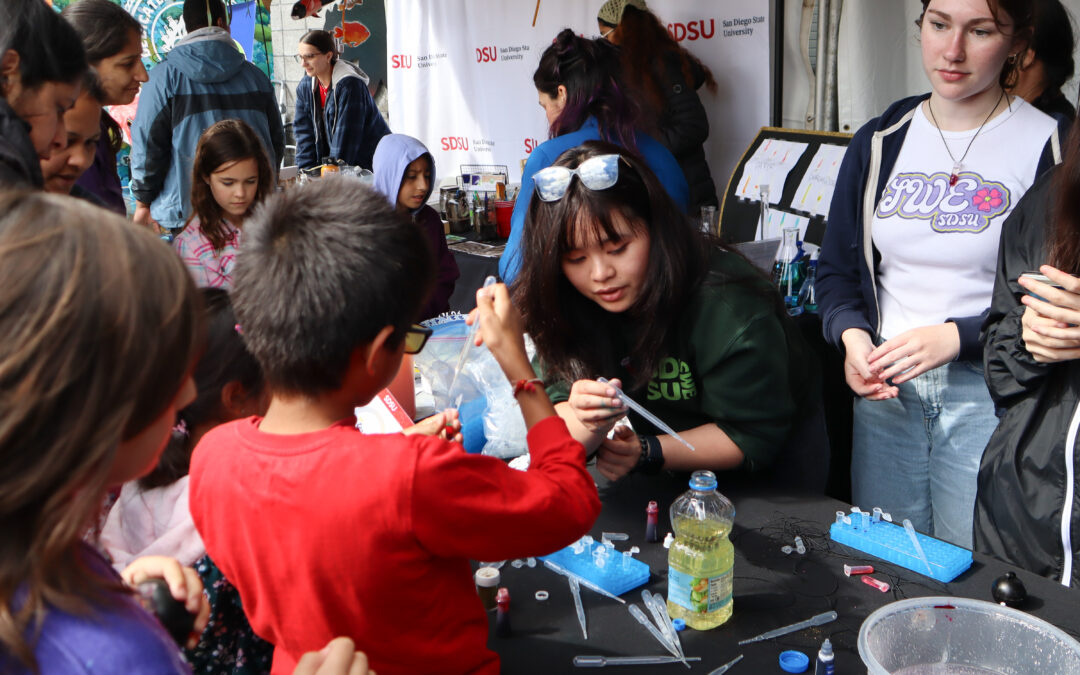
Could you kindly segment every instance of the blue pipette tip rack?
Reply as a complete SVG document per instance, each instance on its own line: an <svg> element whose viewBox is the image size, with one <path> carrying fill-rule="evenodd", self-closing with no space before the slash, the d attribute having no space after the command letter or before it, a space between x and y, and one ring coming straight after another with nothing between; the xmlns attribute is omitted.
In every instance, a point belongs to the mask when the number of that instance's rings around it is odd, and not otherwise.
<svg viewBox="0 0 1080 675"><path fill-rule="evenodd" d="M624 569L622 552L614 551L607 559L603 567L597 567L594 563L594 550L604 547L600 541L584 545L582 552L575 554L572 545L546 556L541 556L540 560L550 560L555 563L615 595L620 595L647 583L650 575L650 569L648 565L629 556Z"/></svg>
<svg viewBox="0 0 1080 675"><path fill-rule="evenodd" d="M870 520L864 528L862 518L851 517L849 522L834 522L830 528L831 540L943 582L950 582L972 565L971 551L920 533L916 535L929 562L932 574L927 574L927 567L916 551L905 528L892 522Z"/></svg>

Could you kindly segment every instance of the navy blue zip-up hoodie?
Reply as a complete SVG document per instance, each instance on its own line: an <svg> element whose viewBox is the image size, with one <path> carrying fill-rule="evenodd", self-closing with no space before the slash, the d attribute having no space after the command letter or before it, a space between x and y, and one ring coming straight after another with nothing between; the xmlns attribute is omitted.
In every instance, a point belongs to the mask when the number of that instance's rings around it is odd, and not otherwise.
<svg viewBox="0 0 1080 675"><path fill-rule="evenodd" d="M841 333L850 328L861 328L876 337L880 326L880 312L877 299L876 276L880 256L870 237L872 219L879 199L885 188L905 139L915 108L930 95L925 94L896 101L879 117L872 120L859 129L850 142L839 171L831 204L818 269L816 286L825 339L842 351ZM978 333L986 314L985 310L981 315L949 318L957 327L960 339L960 349L957 360L982 360L982 348ZM1037 176L1060 161L1060 126L1047 141L1038 165Z"/></svg>
<svg viewBox="0 0 1080 675"><path fill-rule="evenodd" d="M296 141L296 159L298 167L307 168L319 165L325 157L343 161L348 165L372 169L374 154L379 142L390 130L378 109L369 90L365 73L355 66L340 59L334 63L324 111L319 98L318 79L305 75L297 86L293 128ZM323 123L318 125L320 115Z"/></svg>

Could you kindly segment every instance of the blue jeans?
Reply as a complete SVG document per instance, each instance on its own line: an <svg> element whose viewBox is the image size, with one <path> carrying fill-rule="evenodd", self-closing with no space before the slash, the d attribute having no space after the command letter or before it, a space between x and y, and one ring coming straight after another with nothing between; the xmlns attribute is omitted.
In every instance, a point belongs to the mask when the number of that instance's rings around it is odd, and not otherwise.
<svg viewBox="0 0 1080 675"><path fill-rule="evenodd" d="M878 506L893 515L896 523L908 517L917 530L966 548L971 548L973 515L981 457L998 420L979 365L972 362L954 362L943 365L899 386L899 397L884 401L855 400L852 457L852 490L854 503L865 510Z"/></svg>

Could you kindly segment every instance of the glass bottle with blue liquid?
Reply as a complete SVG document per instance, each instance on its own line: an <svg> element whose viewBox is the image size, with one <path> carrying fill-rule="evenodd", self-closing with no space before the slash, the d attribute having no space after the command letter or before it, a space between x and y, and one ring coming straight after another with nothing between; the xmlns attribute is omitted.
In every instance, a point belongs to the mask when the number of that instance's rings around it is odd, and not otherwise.
<svg viewBox="0 0 1080 675"><path fill-rule="evenodd" d="M797 225L783 228L781 242L774 259L772 278L773 283L779 290L789 313L794 309L798 314L799 302L799 296L806 274L806 261L798 239L799 231Z"/></svg>

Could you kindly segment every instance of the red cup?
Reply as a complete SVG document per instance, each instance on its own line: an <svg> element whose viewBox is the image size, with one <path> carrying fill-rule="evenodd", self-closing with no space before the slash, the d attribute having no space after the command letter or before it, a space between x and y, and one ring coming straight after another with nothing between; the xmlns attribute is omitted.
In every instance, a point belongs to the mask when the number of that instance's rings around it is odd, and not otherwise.
<svg viewBox="0 0 1080 675"><path fill-rule="evenodd" d="M509 238L511 229L511 219L514 206L514 201L507 201L497 200L495 202L496 216L497 236L501 238Z"/></svg>

